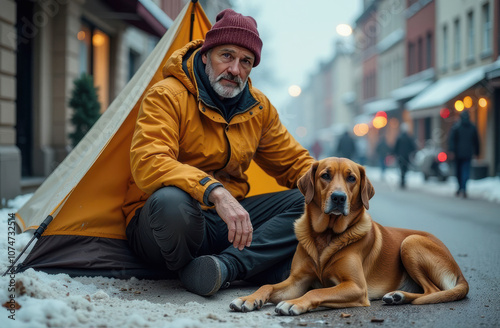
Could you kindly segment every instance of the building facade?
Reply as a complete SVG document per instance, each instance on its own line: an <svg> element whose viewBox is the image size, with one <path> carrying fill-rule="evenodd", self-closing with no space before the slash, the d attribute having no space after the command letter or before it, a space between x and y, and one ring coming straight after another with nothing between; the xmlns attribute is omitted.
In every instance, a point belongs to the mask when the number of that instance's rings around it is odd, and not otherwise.
<svg viewBox="0 0 500 328"><path fill-rule="evenodd" d="M474 124L477 126L480 137L481 151L478 159L473 162L473 176L477 177L496 174L498 163L496 157L498 139L495 139L496 135L495 117L498 113L498 105L494 102L492 89L486 86L486 72L494 68L500 64L494 56L494 45L495 35L493 22L495 7L495 1L491 0L477 1L471 0L435 0L435 31L437 47L435 51L436 65L436 81L424 91L406 104L417 127L419 140L429 141L447 150L448 132L462 111L468 111Z"/></svg>
<svg viewBox="0 0 500 328"><path fill-rule="evenodd" d="M420 148L431 146L447 150L449 130L463 110L469 111L473 122L478 128L481 140L481 150L479 158L473 161L473 178L500 174L500 32L500 0L363 0L363 10L355 21L353 37L354 48L349 72L353 86L342 91L333 88L329 102L333 104L331 125L342 121L336 111L347 111L354 116L349 124L355 128L359 125L366 125L361 135L368 141L367 156L374 158L375 145L382 134L392 145L403 121L408 124ZM308 140L308 145L323 138L321 130L312 130ZM331 76L332 80L345 78L345 72L337 71ZM342 99L348 100L348 108L342 108L338 102ZM317 81L325 71L321 70L310 78ZM310 118L310 126L319 126L318 118ZM379 115L386 117L385 126L376 120ZM307 97L309 90L319 91L314 88L305 88L303 99Z"/></svg>

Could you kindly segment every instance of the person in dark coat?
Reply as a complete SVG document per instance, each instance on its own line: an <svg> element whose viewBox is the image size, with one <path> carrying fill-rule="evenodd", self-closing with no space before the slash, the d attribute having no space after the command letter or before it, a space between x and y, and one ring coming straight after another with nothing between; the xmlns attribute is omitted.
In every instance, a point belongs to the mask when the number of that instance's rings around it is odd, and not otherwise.
<svg viewBox="0 0 500 328"><path fill-rule="evenodd" d="M408 170L410 163L410 159L413 154L417 148L414 139L410 136L408 131L408 127L406 123L401 123L401 132L396 141L394 146L393 153L395 155L399 165L400 169L401 176L400 185L403 190L406 186L406 174Z"/></svg>
<svg viewBox="0 0 500 328"><path fill-rule="evenodd" d="M479 143L479 138L477 129L470 120L469 112L465 111L460 114L460 119L452 128L450 132L449 143L449 150L452 152L456 167L456 175L459 187L456 193L457 197L462 193L464 198L467 197L466 190L466 184L470 176L471 161L474 156L478 157L480 148Z"/></svg>
<svg viewBox="0 0 500 328"><path fill-rule="evenodd" d="M380 166L381 168L381 175L383 179L385 177L384 176L386 168L386 159L389 154L390 154L391 150L387 142L384 134L383 133L380 137L378 142L376 146L376 156L378 157Z"/></svg>
<svg viewBox="0 0 500 328"><path fill-rule="evenodd" d="M355 159L356 151L356 147L355 143L353 139L350 135L348 131L345 131L341 137L340 137L338 145L337 144L336 155L339 157L344 157L353 160Z"/></svg>

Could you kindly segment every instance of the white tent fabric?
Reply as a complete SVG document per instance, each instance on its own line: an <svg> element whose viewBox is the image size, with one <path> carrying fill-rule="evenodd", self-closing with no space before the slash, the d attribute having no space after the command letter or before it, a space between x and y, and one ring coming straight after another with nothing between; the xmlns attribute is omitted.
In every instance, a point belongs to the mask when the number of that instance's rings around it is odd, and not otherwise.
<svg viewBox="0 0 500 328"><path fill-rule="evenodd" d="M165 35L161 39L153 51L129 82L99 119L88 133L43 183L37 190L32 197L16 214L16 222L22 231L36 229L48 215L55 215L64 202L95 162L103 150L119 129L134 105L140 98L158 69L177 34L179 26L188 9L190 2L188 2Z"/></svg>

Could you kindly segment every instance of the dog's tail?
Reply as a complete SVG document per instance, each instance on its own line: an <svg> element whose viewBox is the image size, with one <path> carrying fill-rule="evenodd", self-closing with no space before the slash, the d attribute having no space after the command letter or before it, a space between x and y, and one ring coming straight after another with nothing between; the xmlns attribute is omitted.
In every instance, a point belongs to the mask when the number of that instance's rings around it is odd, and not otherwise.
<svg viewBox="0 0 500 328"><path fill-rule="evenodd" d="M453 288L444 290L419 297L417 299L413 300L412 304L418 305L425 304L431 304L448 302L457 301L463 299L467 295L469 290L469 286L465 278L461 272L457 279L456 284Z"/></svg>

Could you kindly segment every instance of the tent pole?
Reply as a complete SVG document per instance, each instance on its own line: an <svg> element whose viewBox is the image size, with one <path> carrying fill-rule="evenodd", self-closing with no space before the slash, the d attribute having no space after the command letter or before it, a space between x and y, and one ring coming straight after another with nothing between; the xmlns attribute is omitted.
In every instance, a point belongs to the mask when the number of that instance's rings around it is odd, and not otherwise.
<svg viewBox="0 0 500 328"><path fill-rule="evenodd" d="M194 12L195 8L195 4L199 1L197 0L192 0L193 5L191 15L190 28L190 32L189 41L191 42L193 39L193 27L195 18L195 14Z"/></svg>
<svg viewBox="0 0 500 328"><path fill-rule="evenodd" d="M26 246L12 263L12 264L2 276L4 276L8 273L12 271L17 262L24 253L35 239L39 239L53 219L52 215L48 215L46 219L42 222L35 232L33 236L29 242Z"/></svg>

